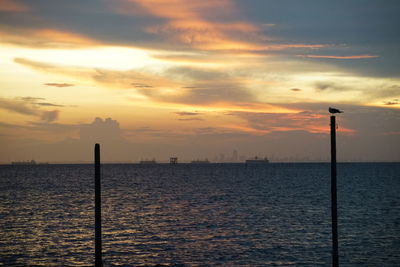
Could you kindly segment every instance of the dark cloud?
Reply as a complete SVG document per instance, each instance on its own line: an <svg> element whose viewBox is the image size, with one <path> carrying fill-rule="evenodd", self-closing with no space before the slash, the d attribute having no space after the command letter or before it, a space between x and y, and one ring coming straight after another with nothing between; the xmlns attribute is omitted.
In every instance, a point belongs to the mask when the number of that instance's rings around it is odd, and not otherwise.
<svg viewBox="0 0 400 267"><path fill-rule="evenodd" d="M201 118L180 118L177 120L182 121L203 121L203 119Z"/></svg>
<svg viewBox="0 0 400 267"><path fill-rule="evenodd" d="M293 88L289 90L296 92L302 91L302 89L297 88Z"/></svg>
<svg viewBox="0 0 400 267"><path fill-rule="evenodd" d="M202 114L203 113L195 112L175 112L175 114L182 116L194 116Z"/></svg>
<svg viewBox="0 0 400 267"><path fill-rule="evenodd" d="M45 121L50 122L57 120L59 115L59 111L57 110L50 111L42 110L41 107L47 107L45 106L56 107L61 107L63 106L46 102L36 102L38 101L45 100L45 98L31 97L19 97L11 99L4 98L0 98L0 108L7 110L11 112L19 113L19 114L39 117L40 119Z"/></svg>
<svg viewBox="0 0 400 267"><path fill-rule="evenodd" d="M83 141L94 141L92 142L99 141L97 142L104 141L123 140L122 132L117 121L110 118L103 119L98 117L90 124L80 125L80 139Z"/></svg>
<svg viewBox="0 0 400 267"><path fill-rule="evenodd" d="M385 102L384 101L384 105L389 105L387 106L396 105L400 104L399 99L393 99L393 100Z"/></svg>
<svg viewBox="0 0 400 267"><path fill-rule="evenodd" d="M24 101L31 102L35 102L41 100L45 100L45 98L35 97L18 97L18 99L20 99Z"/></svg>
<svg viewBox="0 0 400 267"><path fill-rule="evenodd" d="M52 122L58 119L59 113L59 111L58 110L54 110L52 111L46 111L42 112L41 119L44 121L48 122Z"/></svg>
<svg viewBox="0 0 400 267"><path fill-rule="evenodd" d="M14 112L25 115L31 115L35 116L39 114L39 111L27 103L27 101L16 99L12 99L0 98L0 108L13 112Z"/></svg>
<svg viewBox="0 0 400 267"><path fill-rule="evenodd" d="M64 105L55 104L46 102L39 102L34 104L37 104L35 105L44 106L59 107L64 107Z"/></svg>
<svg viewBox="0 0 400 267"><path fill-rule="evenodd" d="M57 87L62 87L60 88L65 87L69 87L74 86L74 84L64 83L46 83L43 85Z"/></svg>

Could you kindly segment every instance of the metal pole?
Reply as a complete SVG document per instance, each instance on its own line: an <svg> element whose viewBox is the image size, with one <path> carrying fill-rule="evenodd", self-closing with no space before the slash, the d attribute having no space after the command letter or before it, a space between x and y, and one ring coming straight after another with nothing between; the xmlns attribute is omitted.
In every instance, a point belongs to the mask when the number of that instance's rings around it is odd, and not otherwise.
<svg viewBox="0 0 400 267"><path fill-rule="evenodd" d="M337 175L336 168L336 128L335 115L330 117L331 141L331 204L332 226L332 267L339 267L338 242L338 233L337 210L337 194L336 179Z"/></svg>
<svg viewBox="0 0 400 267"><path fill-rule="evenodd" d="M101 190L100 167L100 146L99 144L95 144L95 149L94 153L95 161L95 267L101 267L102 265L102 251L101 228Z"/></svg>

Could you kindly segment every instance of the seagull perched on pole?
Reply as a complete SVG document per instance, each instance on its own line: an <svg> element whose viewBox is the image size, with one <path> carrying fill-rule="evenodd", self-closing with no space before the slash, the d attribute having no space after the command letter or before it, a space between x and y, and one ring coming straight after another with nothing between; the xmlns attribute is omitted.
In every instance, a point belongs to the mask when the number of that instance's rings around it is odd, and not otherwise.
<svg viewBox="0 0 400 267"><path fill-rule="evenodd" d="M328 109L331 114L339 113L343 113L344 112L340 110L335 108L329 107L329 109Z"/></svg>

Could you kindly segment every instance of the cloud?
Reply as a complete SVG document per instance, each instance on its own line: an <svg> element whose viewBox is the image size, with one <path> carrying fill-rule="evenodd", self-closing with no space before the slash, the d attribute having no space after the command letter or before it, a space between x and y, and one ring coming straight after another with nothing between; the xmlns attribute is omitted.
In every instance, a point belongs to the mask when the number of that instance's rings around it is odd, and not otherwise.
<svg viewBox="0 0 400 267"><path fill-rule="evenodd" d="M182 86L180 82L176 82L158 73L153 73L147 70L138 70L120 71L104 69L96 69L81 67L73 67L36 61L24 58L16 58L13 60L17 63L36 70L52 73L56 73L93 81L105 85L112 85L122 89L122 88L127 89L137 88L138 90L151 89L154 87L166 88Z"/></svg>
<svg viewBox="0 0 400 267"><path fill-rule="evenodd" d="M393 105L399 105L400 103L396 98L395 100L391 101L384 102L384 105L390 106Z"/></svg>
<svg viewBox="0 0 400 267"><path fill-rule="evenodd" d="M195 112L175 112L175 114L182 116L196 116L201 114L203 113Z"/></svg>
<svg viewBox="0 0 400 267"><path fill-rule="evenodd" d="M132 83L132 85L136 88L153 88L153 86L145 84L139 83Z"/></svg>
<svg viewBox="0 0 400 267"><path fill-rule="evenodd" d="M399 97L400 97L400 85L396 85L398 84L394 85L384 85L379 88L380 89L374 88L372 88L369 92L371 96L380 98Z"/></svg>
<svg viewBox="0 0 400 267"><path fill-rule="evenodd" d="M129 2L140 8L142 12L146 12L150 15L162 20L161 23L149 25L144 29L147 33L162 37L169 43L183 44L187 47L205 51L218 51L239 53L241 52L250 53L263 52L295 48L322 48L326 45L314 44L291 44L279 42L276 40L271 44L272 38L265 35L265 25L252 23L242 17L234 1L228 0L214 0L194 1L176 0L172 1L164 0L149 1L145 0L127 0L122 2L125 7Z"/></svg>
<svg viewBox="0 0 400 267"><path fill-rule="evenodd" d="M49 72L55 72L73 76L86 77L98 83L117 86L120 88L132 89L133 84L135 91L153 101L160 102L191 104L197 105L214 103L249 102L254 100L254 96L248 90L244 84L226 73L219 71L212 71L207 69L191 68L170 68L160 73L152 73L145 70L131 71L116 71L101 69L73 68L29 60L22 58L16 58L14 62L36 69ZM183 86L185 82L190 84L186 86Z"/></svg>
<svg viewBox="0 0 400 267"><path fill-rule="evenodd" d="M39 118L44 121L50 122L58 119L59 111L55 110L50 111L42 110L41 107L46 106L59 107L63 107L60 105L44 102L37 102L45 99L44 98L32 97L21 97L19 98L14 98L10 99L4 98L0 98L0 108L6 110L24 115L35 116Z"/></svg>
<svg viewBox="0 0 400 267"><path fill-rule="evenodd" d="M344 86L337 85L337 83L329 81L320 81L315 83L315 89L318 91L344 91L348 90L348 88Z"/></svg>
<svg viewBox="0 0 400 267"><path fill-rule="evenodd" d="M31 129L31 127L30 126L20 125L3 122L0 122L0 127L4 128L17 129Z"/></svg>
<svg viewBox="0 0 400 267"><path fill-rule="evenodd" d="M59 113L59 111L58 110L54 110L52 111L44 111L41 116L41 119L44 121L48 122L52 122L58 119Z"/></svg>
<svg viewBox="0 0 400 267"><path fill-rule="evenodd" d="M228 114L241 118L244 120L249 128L256 132L263 133L263 134L275 132L300 131L305 131L311 133L328 133L329 128L325 120L325 116L318 111L301 111L303 112L291 113L276 113L254 112L232 112ZM342 131L352 132L351 130L343 128Z"/></svg>
<svg viewBox="0 0 400 267"><path fill-rule="evenodd" d="M303 90L298 88L293 88L289 90L292 90L290 91L299 92Z"/></svg>
<svg viewBox="0 0 400 267"><path fill-rule="evenodd" d="M24 4L17 0L1 0L0 3L0 12L27 12L31 10L31 9L28 5Z"/></svg>
<svg viewBox="0 0 400 267"><path fill-rule="evenodd" d="M153 89L142 89L137 91L155 101L162 102L177 103L193 105L206 105L220 103L227 103L244 102L253 100L253 95L243 87L236 83L230 82L219 82L206 82L198 83L193 86L182 88L173 92L155 88Z"/></svg>
<svg viewBox="0 0 400 267"><path fill-rule="evenodd" d="M20 99L24 101L31 102L35 102L41 100L45 100L45 98L35 97L20 97L17 99Z"/></svg>
<svg viewBox="0 0 400 267"><path fill-rule="evenodd" d="M61 67L53 64L50 64L42 62L35 61L24 58L14 58L14 62L23 65L28 66L35 69L46 71L50 71L54 70L58 68L61 69Z"/></svg>
<svg viewBox="0 0 400 267"><path fill-rule="evenodd" d="M64 107L64 105L55 104L51 103L43 102L39 102L35 103L36 105L43 106L59 107Z"/></svg>
<svg viewBox="0 0 400 267"><path fill-rule="evenodd" d="M74 86L74 84L64 83L46 83L43 85L57 87L62 87L60 88L65 87L69 87Z"/></svg>
<svg viewBox="0 0 400 267"><path fill-rule="evenodd" d="M103 120L103 119L98 117L90 124L85 124L80 126L80 140L85 141L101 142L102 141L119 141L123 140L122 136L122 132L120 128L119 123L111 118L107 118Z"/></svg>
<svg viewBox="0 0 400 267"><path fill-rule="evenodd" d="M357 55L345 56L327 55L306 55L303 57L313 58L330 59L365 59L376 58L380 56L372 55Z"/></svg>
<svg viewBox="0 0 400 267"><path fill-rule="evenodd" d="M180 118L177 120L182 121L203 121L203 119L201 118Z"/></svg>
<svg viewBox="0 0 400 267"><path fill-rule="evenodd" d="M2 36L2 43L5 43L33 48L44 49L44 48L59 49L71 49L87 47L95 47L100 45L100 42L84 35L77 33L65 31L57 29L49 28L37 28L37 29L29 27L7 26L0 26L0 33Z"/></svg>
<svg viewBox="0 0 400 267"><path fill-rule="evenodd" d="M29 105L29 102L22 100L16 99L12 99L0 98L0 108L13 112L14 112L25 115L33 115L35 116L39 114L38 110L33 107Z"/></svg>
<svg viewBox="0 0 400 267"><path fill-rule="evenodd" d="M46 102L38 102L41 101L46 100L45 98L37 97L16 97L15 100L23 101L24 102L28 104L30 104L34 106L42 106L59 107L64 107L64 105L62 105Z"/></svg>
<svg viewBox="0 0 400 267"><path fill-rule="evenodd" d="M184 66L186 67L175 67L169 68L163 73L167 76L171 76L177 79L186 80L196 80L194 81L203 80L217 80L226 79L230 78L228 73L224 71L220 71L212 70L204 68L198 68L190 67Z"/></svg>

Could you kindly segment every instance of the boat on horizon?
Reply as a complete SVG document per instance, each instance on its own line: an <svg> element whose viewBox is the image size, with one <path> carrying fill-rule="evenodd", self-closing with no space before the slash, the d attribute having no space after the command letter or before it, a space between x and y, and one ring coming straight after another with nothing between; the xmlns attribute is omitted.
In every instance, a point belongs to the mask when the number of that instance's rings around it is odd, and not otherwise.
<svg viewBox="0 0 400 267"><path fill-rule="evenodd" d="M269 162L268 158L266 157L262 158L258 158L257 156L251 159L248 159L244 162L247 164L268 164Z"/></svg>
<svg viewBox="0 0 400 267"><path fill-rule="evenodd" d="M208 159L204 159L206 160L194 160L189 163L193 164L209 164L210 163Z"/></svg>
<svg viewBox="0 0 400 267"><path fill-rule="evenodd" d="M157 164L157 161L156 163L155 159L151 160L142 160L138 163L141 164L147 164L145 165L152 164Z"/></svg>

